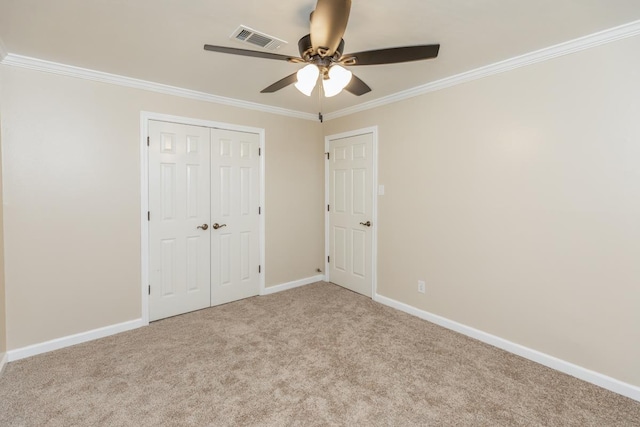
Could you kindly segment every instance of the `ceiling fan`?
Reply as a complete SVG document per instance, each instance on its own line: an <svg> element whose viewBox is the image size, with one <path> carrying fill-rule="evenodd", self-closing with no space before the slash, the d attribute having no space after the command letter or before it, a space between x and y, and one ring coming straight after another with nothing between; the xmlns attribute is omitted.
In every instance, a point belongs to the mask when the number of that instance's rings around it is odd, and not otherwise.
<svg viewBox="0 0 640 427"><path fill-rule="evenodd" d="M263 89L260 93L271 93L293 84L308 97L312 92L320 75L322 77L324 93L326 97L334 96L344 89L353 94L360 96L371 91L370 87L344 67L368 65L390 64L429 59L437 57L441 45L437 44L399 47L343 54L344 44L343 35L347 25L351 7L351 0L318 0L316 7L310 17L310 33L301 38L298 43L300 57L295 57L272 53L204 44L205 50L230 54L286 61L293 63L307 64L305 67Z"/></svg>

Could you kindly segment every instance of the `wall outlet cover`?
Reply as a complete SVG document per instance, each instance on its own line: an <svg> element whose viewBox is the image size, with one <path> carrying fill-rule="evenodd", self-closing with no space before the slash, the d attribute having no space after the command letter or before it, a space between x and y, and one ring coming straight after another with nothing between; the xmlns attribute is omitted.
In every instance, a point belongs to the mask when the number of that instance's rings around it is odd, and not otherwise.
<svg viewBox="0 0 640 427"><path fill-rule="evenodd" d="M426 293L426 285L424 281L420 280L418 282L418 292L422 293Z"/></svg>

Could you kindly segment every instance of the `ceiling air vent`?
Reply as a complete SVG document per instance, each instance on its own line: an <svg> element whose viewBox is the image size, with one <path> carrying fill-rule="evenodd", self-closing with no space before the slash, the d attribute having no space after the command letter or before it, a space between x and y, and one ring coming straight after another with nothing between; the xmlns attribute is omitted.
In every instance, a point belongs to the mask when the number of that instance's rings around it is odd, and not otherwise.
<svg viewBox="0 0 640 427"><path fill-rule="evenodd" d="M275 51L288 42L257 31L245 26L241 25L234 31L230 37L240 42L258 46L265 49Z"/></svg>

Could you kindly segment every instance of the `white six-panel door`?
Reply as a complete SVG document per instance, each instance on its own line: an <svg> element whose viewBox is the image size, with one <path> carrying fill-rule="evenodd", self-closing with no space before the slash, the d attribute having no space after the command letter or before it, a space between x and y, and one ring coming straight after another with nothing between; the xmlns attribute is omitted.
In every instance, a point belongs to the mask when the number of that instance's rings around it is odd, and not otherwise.
<svg viewBox="0 0 640 427"><path fill-rule="evenodd" d="M331 282L367 296L372 296L373 265L372 261L373 205L373 133L366 133L361 135L329 140L329 202L330 206L329 217L329 274Z"/></svg>
<svg viewBox="0 0 640 427"><path fill-rule="evenodd" d="M150 120L149 125L149 279L150 283L149 306L149 317L151 321L256 295L260 288L259 271L260 255L259 216L260 184L259 135L255 134Z"/></svg>
<svg viewBox="0 0 640 427"><path fill-rule="evenodd" d="M212 197L211 212L212 224L221 227L212 229L212 275L211 279L212 293L212 305L221 304L259 294L259 136L255 134L217 129L212 129L211 193Z"/></svg>
<svg viewBox="0 0 640 427"><path fill-rule="evenodd" d="M155 121L149 121L149 208L151 215L149 223L149 251L150 267L149 276L151 291L149 297L150 321L210 306L210 233L208 228L210 217L210 193L209 189L210 167L210 132L208 128Z"/></svg>

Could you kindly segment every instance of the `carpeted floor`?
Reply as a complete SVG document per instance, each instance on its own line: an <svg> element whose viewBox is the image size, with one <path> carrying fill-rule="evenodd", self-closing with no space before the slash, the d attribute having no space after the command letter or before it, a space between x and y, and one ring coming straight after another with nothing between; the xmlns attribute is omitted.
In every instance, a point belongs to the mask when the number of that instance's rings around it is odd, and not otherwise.
<svg viewBox="0 0 640 427"><path fill-rule="evenodd" d="M527 426L640 426L640 402L634 401L392 309L331 284L319 283L272 295L253 298L156 322L144 328L8 364L0 380L0 426L153 426L293 425L326 426L330 425Z"/></svg>

